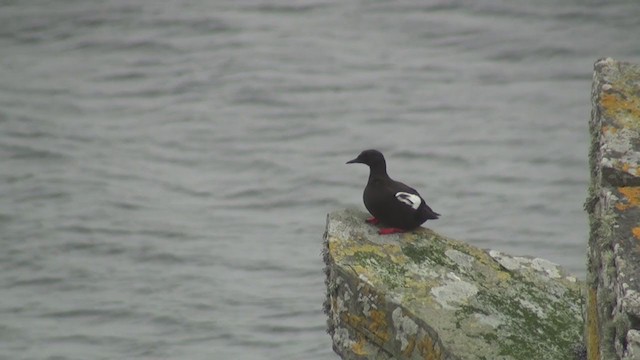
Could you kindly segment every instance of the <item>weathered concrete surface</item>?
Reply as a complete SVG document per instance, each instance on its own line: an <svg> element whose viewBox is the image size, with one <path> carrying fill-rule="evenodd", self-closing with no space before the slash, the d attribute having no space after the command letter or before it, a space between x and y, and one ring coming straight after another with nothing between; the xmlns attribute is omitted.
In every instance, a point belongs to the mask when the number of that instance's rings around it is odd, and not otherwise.
<svg viewBox="0 0 640 360"><path fill-rule="evenodd" d="M590 127L592 143L590 153L591 181L588 198L585 205L590 217L590 234L588 254L587 299L587 328L585 334L589 359L640 359L640 136L640 66L616 61L609 58L596 61L592 91L592 112Z"/></svg>
<svg viewBox="0 0 640 360"><path fill-rule="evenodd" d="M335 351L344 359L482 359L486 360L527 359L574 359L573 346L581 342L583 330L581 285L575 278L568 276L556 265L545 260L510 256L494 251L487 252L445 237L425 228L407 234L379 236L374 226L365 223L366 214L358 211L346 210L329 214L325 236L325 259L328 289L325 310L328 316L328 331L332 337Z"/></svg>

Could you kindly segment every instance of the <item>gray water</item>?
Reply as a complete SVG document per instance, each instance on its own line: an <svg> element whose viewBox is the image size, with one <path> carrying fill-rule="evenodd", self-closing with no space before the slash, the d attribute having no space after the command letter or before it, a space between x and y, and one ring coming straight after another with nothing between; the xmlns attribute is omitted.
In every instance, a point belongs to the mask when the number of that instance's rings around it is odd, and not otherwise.
<svg viewBox="0 0 640 360"><path fill-rule="evenodd" d="M346 207L363 208L360 197L368 174L365 166L343 164L365 148L378 148L387 155L390 175L417 188L442 218L426 224L438 232L482 247L547 258L584 277L587 221L582 208L588 181L587 151L592 63L601 56L640 62L640 5L635 1L368 1L198 1L61 0L55 1L0 1L0 359L335 359L321 310L324 288L320 253L326 213Z"/></svg>

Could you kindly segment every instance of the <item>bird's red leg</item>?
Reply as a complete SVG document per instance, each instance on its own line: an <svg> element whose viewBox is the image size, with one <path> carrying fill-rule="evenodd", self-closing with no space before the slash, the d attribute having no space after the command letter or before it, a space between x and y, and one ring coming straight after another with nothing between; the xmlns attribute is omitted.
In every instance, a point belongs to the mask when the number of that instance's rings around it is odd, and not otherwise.
<svg viewBox="0 0 640 360"><path fill-rule="evenodd" d="M385 235L397 233L402 233L406 231L404 229L396 228L381 228L378 233L382 235Z"/></svg>
<svg viewBox="0 0 640 360"><path fill-rule="evenodd" d="M380 221L380 220L374 217L364 220L368 223L375 225L379 223Z"/></svg>

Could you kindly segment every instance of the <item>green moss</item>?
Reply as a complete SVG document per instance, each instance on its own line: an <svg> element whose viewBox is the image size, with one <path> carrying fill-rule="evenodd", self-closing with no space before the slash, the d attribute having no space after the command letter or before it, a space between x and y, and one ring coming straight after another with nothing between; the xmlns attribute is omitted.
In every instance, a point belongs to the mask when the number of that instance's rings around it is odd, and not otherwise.
<svg viewBox="0 0 640 360"><path fill-rule="evenodd" d="M488 343L493 343L499 340L498 336L495 333L484 333L480 336Z"/></svg>
<svg viewBox="0 0 640 360"><path fill-rule="evenodd" d="M359 251L354 254L355 263L364 267L374 272L386 286L392 289L404 285L404 278L406 271L404 267L394 262L388 258L372 252Z"/></svg>
<svg viewBox="0 0 640 360"><path fill-rule="evenodd" d="M623 336L627 332L620 332L626 325L621 319L611 319L611 311L614 307L616 302L616 296L614 292L608 291L603 287L602 283L610 282L612 278L616 278L616 272L614 254L611 248L611 243L612 239L615 235L615 228L617 221L616 215L611 209L604 207L601 214L593 213L590 214L590 246L594 248L589 252L589 269L587 279L588 286L594 289L598 289L598 313L601 317L601 324L603 324L602 333L601 346L600 350L604 358L613 358L617 356L613 347L616 341L624 342Z"/></svg>
<svg viewBox="0 0 640 360"><path fill-rule="evenodd" d="M616 337L616 328L613 322L607 322L604 327L602 335L601 344L603 345L600 350L604 359L614 359L618 358L613 347L614 342Z"/></svg>
<svg viewBox="0 0 640 360"><path fill-rule="evenodd" d="M618 313L613 319L613 323L615 328L616 343L621 343L623 344L627 342L625 338L627 333L631 327L631 322L628 316L625 314Z"/></svg>
<svg viewBox="0 0 640 360"><path fill-rule="evenodd" d="M408 257L413 260L416 264L420 264L426 262L433 264L452 268L453 269L457 269L457 265L450 260L444 252L448 249L442 241L432 241L425 244L425 246L418 246L414 244L406 245L402 247L402 252Z"/></svg>
<svg viewBox="0 0 640 360"><path fill-rule="evenodd" d="M568 291L561 301L553 301L532 289L528 289L526 285L508 294L497 294L482 290L477 294L477 300L487 308L492 309L497 313L504 314L505 325L509 332L508 341L503 341L499 343L501 355L508 355L517 358L535 358L544 359L545 354L549 353L566 352L566 358L570 357L572 344L580 340L582 328L581 322L576 319L574 312L567 308L567 304L579 303L580 295L577 291ZM527 300L544 311L545 316L541 317L523 304L520 300ZM477 310L469 307L462 312L476 311ZM527 296L522 296L523 292Z"/></svg>
<svg viewBox="0 0 640 360"><path fill-rule="evenodd" d="M587 198L586 199L584 204L583 205L584 210L588 212L590 214L593 212L598 201L598 196L597 198L596 194L595 186L592 180L589 185Z"/></svg>
<svg viewBox="0 0 640 360"><path fill-rule="evenodd" d="M601 262L606 265L606 275L610 278L615 278L617 273L616 269L614 265L614 256L613 251L607 248L601 251L601 255L600 255L603 261Z"/></svg>
<svg viewBox="0 0 640 360"><path fill-rule="evenodd" d="M616 215L610 210L608 209L600 215L598 224L597 225L597 230L596 235L600 238L597 240L604 239L608 239L613 236L615 227L617 223L616 220Z"/></svg>
<svg viewBox="0 0 640 360"><path fill-rule="evenodd" d="M488 315L486 311L478 307L471 305L464 304L460 304L458 309L455 312L456 324L456 328L460 329L462 326L461 322L466 319L467 319L473 314L481 314Z"/></svg>

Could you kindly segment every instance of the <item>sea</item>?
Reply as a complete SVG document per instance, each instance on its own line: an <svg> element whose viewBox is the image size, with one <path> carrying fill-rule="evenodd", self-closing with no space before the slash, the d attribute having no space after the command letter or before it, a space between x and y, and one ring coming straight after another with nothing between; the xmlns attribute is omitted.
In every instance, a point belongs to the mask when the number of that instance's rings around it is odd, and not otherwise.
<svg viewBox="0 0 640 360"><path fill-rule="evenodd" d="M590 97L594 61L603 57L640 63L640 3L635 0L351 0L0 0L0 360L172 359L220 360L336 360L322 311L325 289L321 253L326 214L344 208L364 209L361 195L369 173L365 165L344 165L364 149L377 148L386 155L390 176L413 186L442 217L424 225L444 235L484 248L549 259L584 279L589 224L582 206L587 195Z"/></svg>

